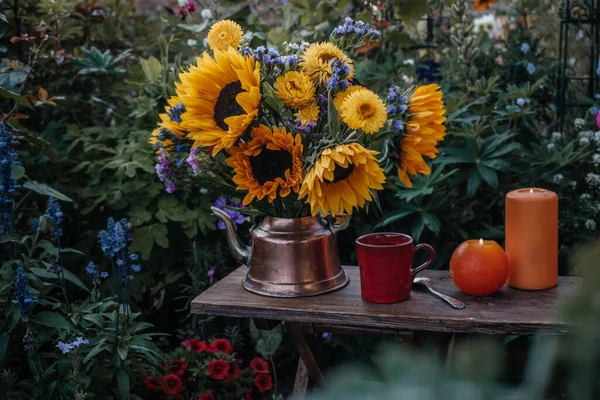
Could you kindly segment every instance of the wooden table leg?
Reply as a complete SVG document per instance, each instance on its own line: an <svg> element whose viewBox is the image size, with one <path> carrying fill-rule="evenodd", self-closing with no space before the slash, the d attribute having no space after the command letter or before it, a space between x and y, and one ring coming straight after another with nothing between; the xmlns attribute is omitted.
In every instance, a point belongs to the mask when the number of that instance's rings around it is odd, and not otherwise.
<svg viewBox="0 0 600 400"><path fill-rule="evenodd" d="M293 389L293 396L294 400L304 400L308 388L309 380L309 373L306 366L303 361L301 356L298 361L298 364L295 381Z"/></svg>
<svg viewBox="0 0 600 400"><path fill-rule="evenodd" d="M307 334L303 334L295 322L287 322L286 325L298 349L301 358L314 382L317 386L321 386L324 381L323 374L315 356L314 350L316 341L313 335Z"/></svg>

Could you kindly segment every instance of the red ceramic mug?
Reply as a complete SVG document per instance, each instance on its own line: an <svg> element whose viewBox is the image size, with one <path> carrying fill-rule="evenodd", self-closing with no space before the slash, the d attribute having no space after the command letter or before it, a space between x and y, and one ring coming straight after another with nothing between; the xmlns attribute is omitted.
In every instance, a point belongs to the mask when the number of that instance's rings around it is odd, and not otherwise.
<svg viewBox="0 0 600 400"><path fill-rule="evenodd" d="M430 245L426 244L413 245L413 238L407 235L399 233L374 233L359 237L356 242L361 282L361 293L363 300L375 303L396 303L410 298L413 281L416 274L423 270L435 260L435 251ZM423 248L429 252L429 259L423 264L415 269L411 269L415 253Z"/></svg>

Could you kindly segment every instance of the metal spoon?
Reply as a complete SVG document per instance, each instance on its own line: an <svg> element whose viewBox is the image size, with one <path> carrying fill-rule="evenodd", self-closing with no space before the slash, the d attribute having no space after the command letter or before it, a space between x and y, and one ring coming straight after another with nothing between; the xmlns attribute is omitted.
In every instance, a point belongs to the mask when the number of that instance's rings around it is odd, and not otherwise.
<svg viewBox="0 0 600 400"><path fill-rule="evenodd" d="M432 288L430 284L431 280L425 277L417 277L413 280L415 284L420 284L426 287L431 293L447 302L454 308L459 309L465 309L465 304L461 301L448 296L441 293Z"/></svg>

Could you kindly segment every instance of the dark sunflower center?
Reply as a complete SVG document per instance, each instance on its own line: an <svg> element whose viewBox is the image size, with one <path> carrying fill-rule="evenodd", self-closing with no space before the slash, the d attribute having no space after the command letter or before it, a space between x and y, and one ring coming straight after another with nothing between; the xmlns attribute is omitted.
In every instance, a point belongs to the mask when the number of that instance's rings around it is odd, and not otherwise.
<svg viewBox="0 0 600 400"><path fill-rule="evenodd" d="M333 179L330 183L335 183L343 180L350 176L354 170L355 166L354 164L351 164L347 167L342 167L336 164L336 166L334 170L334 174Z"/></svg>
<svg viewBox="0 0 600 400"><path fill-rule="evenodd" d="M244 114L243 108L236 102L236 96L243 91L240 81L235 81L224 86L218 97L214 107L214 119L217 126L226 131L230 128L228 126L224 120L228 117Z"/></svg>
<svg viewBox="0 0 600 400"><path fill-rule="evenodd" d="M255 179L262 185L269 181L273 181L277 178L285 179L285 171L292 168L293 165L292 156L289 152L281 150L272 150L264 148L260 153L249 160Z"/></svg>
<svg viewBox="0 0 600 400"><path fill-rule="evenodd" d="M318 57L321 62L326 64L334 58L335 58L335 56L329 53L323 53L318 56Z"/></svg>
<svg viewBox="0 0 600 400"><path fill-rule="evenodd" d="M289 83L289 87L294 90L300 90L300 87L295 80L290 80Z"/></svg>
<svg viewBox="0 0 600 400"><path fill-rule="evenodd" d="M359 106L359 110L358 111L361 117L364 118L370 118L375 112L375 110L372 105L367 103L364 103Z"/></svg>

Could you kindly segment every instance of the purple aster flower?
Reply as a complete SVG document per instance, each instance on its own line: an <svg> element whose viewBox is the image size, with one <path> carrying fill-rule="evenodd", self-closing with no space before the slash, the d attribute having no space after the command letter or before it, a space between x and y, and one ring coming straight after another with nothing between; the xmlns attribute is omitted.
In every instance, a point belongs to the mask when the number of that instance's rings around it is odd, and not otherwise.
<svg viewBox="0 0 600 400"><path fill-rule="evenodd" d="M213 279L215 270L215 266L211 266L207 272L207 274L210 284L212 284L213 283Z"/></svg>
<svg viewBox="0 0 600 400"><path fill-rule="evenodd" d="M244 216L240 213L230 208L242 208L242 202L235 203L233 200L221 196L215 201L214 206L222 210L229 215L234 224L239 225L244 224L245 220ZM217 224L217 228L221 230L225 230L226 228L224 223L219 219Z"/></svg>

